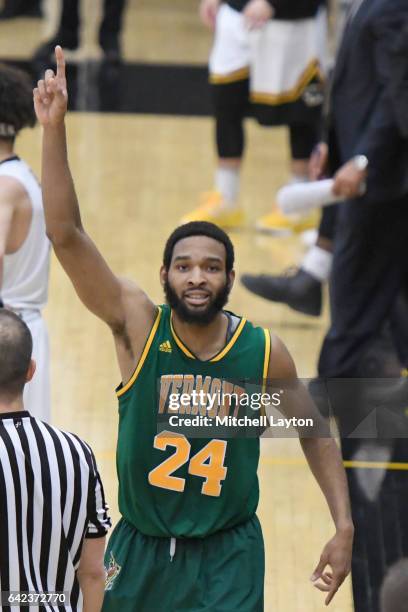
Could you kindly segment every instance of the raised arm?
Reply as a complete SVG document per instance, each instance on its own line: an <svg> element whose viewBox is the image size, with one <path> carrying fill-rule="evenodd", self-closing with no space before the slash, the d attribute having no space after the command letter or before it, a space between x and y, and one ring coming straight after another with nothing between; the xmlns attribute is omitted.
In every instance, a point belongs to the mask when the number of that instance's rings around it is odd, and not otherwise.
<svg viewBox="0 0 408 612"><path fill-rule="evenodd" d="M127 348L132 362L142 348L147 334L154 317L154 306L143 292L135 284L120 280L111 270L83 227L77 198L68 162L66 135L64 120L67 109L68 94L65 73L65 61L61 47L56 47L57 74L48 69L45 74L45 79L38 82L38 86L34 91L34 104L38 120L43 127L42 179L43 199L47 232L59 260L72 282L79 297L86 307L110 326L116 337L123 340L122 344ZM132 367L127 363L124 368L121 365L122 375Z"/></svg>
<svg viewBox="0 0 408 612"><path fill-rule="evenodd" d="M297 378L296 369L292 359L284 344L273 334L269 373L270 383L274 386L273 379L279 379L279 385L284 387L286 397L281 407L286 416L301 419L312 418L314 425L311 432L298 428L302 448L310 468L326 499L336 530L334 537L326 544L311 578L317 588L327 593L325 602L327 606L351 569L351 560L353 536L354 531L352 521L347 482L340 452L334 439L329 436L329 428L315 407L305 387ZM331 572L326 571L327 566L331 567Z"/></svg>
<svg viewBox="0 0 408 612"><path fill-rule="evenodd" d="M34 103L37 117L43 128L42 181L43 198L47 233L54 247L57 256L73 283L80 298L91 311L110 325L117 326L124 322L125 314L121 297L121 282L112 272L83 227L73 181L68 162L66 136L64 120L67 109L68 95L65 74L65 62L62 48L56 47L57 75L51 70L46 71L44 80L38 81L38 86L34 91Z"/></svg>

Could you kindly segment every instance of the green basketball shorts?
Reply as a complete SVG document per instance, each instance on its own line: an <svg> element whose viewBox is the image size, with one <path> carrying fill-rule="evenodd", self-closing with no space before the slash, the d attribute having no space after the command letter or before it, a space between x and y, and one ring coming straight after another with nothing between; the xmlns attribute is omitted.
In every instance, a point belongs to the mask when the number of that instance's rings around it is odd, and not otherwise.
<svg viewBox="0 0 408 612"><path fill-rule="evenodd" d="M254 515L250 520L236 527L203 538L187 539L161 538L143 535L122 518L112 533L105 556L107 574L103 612L263 612L264 572L264 547L262 533L258 518Z"/></svg>

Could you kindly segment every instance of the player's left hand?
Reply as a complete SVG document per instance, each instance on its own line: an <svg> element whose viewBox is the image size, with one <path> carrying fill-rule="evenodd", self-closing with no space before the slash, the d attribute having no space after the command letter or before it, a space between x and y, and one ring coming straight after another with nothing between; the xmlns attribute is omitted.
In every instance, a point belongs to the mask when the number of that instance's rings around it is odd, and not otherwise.
<svg viewBox="0 0 408 612"><path fill-rule="evenodd" d="M364 191L364 183L366 178L367 172L366 170L358 170L352 160L344 164L337 172L334 177L333 193L346 199L354 198L360 196Z"/></svg>
<svg viewBox="0 0 408 612"><path fill-rule="evenodd" d="M325 605L329 605L337 591L351 570L351 563L353 536L353 532L346 532L337 532L335 536L326 544L322 552L319 562L312 575L311 580L316 588L324 592L328 592L325 601ZM328 565L332 571L325 570Z"/></svg>
<svg viewBox="0 0 408 612"><path fill-rule="evenodd" d="M67 111L68 98L66 77L65 70L65 59L61 46L56 46L55 53L57 68L56 74L50 69L46 70L44 79L38 81L38 85L34 90L34 105L37 118L40 124L46 127L48 126L55 127L63 123L65 115Z"/></svg>
<svg viewBox="0 0 408 612"><path fill-rule="evenodd" d="M267 0L250 0L246 5L243 11L243 14L246 26L251 30L261 28L268 20L272 18L274 12L272 7Z"/></svg>

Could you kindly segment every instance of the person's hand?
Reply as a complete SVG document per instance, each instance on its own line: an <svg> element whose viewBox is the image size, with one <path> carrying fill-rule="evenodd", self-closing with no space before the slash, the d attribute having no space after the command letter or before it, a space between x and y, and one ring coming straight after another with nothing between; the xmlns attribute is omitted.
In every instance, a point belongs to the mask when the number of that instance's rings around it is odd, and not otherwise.
<svg viewBox="0 0 408 612"><path fill-rule="evenodd" d="M209 28L214 29L215 27L216 16L220 6L221 0L201 0L199 11L200 17L203 23Z"/></svg>
<svg viewBox="0 0 408 612"><path fill-rule="evenodd" d="M325 605L329 605L337 591L349 573L351 569L352 545L353 541L353 527L343 532L337 532L335 536L326 544L322 552L319 562L312 575L311 580L316 588L324 592L328 592L325 601ZM332 571L325 570L328 565Z"/></svg>
<svg viewBox="0 0 408 612"><path fill-rule="evenodd" d="M323 178L327 170L328 158L328 147L326 143L320 142L314 149L310 158L309 165L309 174L310 180L314 181Z"/></svg>
<svg viewBox="0 0 408 612"><path fill-rule="evenodd" d="M364 185L367 174L367 170L359 170L351 159L341 167L337 172L334 177L333 193L348 199L360 196L364 193Z"/></svg>
<svg viewBox="0 0 408 612"><path fill-rule="evenodd" d="M243 11L243 14L246 26L251 30L261 28L267 21L273 17L274 12L272 7L267 0L250 0L245 7Z"/></svg>
<svg viewBox="0 0 408 612"><path fill-rule="evenodd" d="M65 58L61 47L57 46L55 50L57 69L56 76L51 68L46 70L44 80L40 80L33 92L34 98L34 106L38 121L41 125L54 127L63 123L67 108L68 98L65 71Z"/></svg>

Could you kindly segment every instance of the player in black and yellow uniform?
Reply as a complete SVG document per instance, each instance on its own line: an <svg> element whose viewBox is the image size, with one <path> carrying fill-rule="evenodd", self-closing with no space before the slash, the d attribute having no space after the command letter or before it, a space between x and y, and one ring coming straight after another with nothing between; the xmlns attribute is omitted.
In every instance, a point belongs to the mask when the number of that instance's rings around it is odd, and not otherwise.
<svg viewBox="0 0 408 612"><path fill-rule="evenodd" d="M295 379L296 374L292 359L278 338L223 309L234 281L232 244L227 235L213 224L197 222L176 229L166 244L160 276L168 304L157 308L136 284L115 277L81 225L79 209L67 161L64 121L67 100L64 59L61 49L57 48L57 76L47 70L45 82L40 81L34 95L37 117L44 127L43 148L43 196L48 233L60 260L85 305L110 326L115 340L117 357L123 381L118 390L120 419L117 459L121 519L112 536L106 556L108 572L104 612L144 612L155 611L260 612L263 608L264 555L261 530L257 518L259 437L210 435L204 438L183 435L160 426L163 417L172 414L210 417L239 411L240 403L206 402L226 391L244 394L246 381L270 378ZM302 447L329 504L337 531L324 549L315 572L316 584L331 599L349 571L353 530L344 471L335 441L316 437L301 439ZM174 396L193 398L193 392L205 391L199 402L171 406ZM331 566L331 574L324 571L327 565Z"/></svg>

